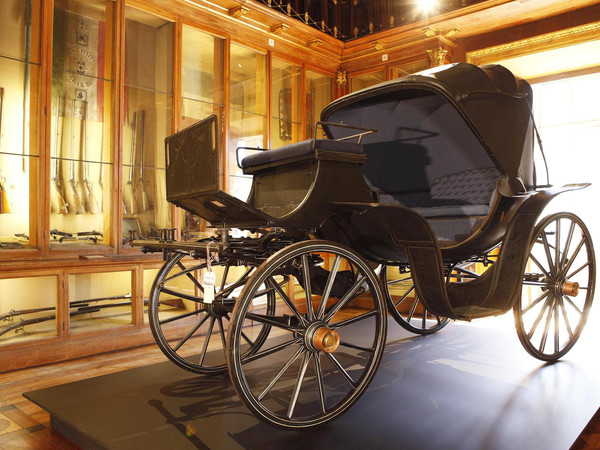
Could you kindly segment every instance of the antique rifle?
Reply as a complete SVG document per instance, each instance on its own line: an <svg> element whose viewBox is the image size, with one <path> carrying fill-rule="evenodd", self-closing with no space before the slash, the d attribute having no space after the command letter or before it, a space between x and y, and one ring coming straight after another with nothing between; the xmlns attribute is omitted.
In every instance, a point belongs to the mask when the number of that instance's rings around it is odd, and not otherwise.
<svg viewBox="0 0 600 450"><path fill-rule="evenodd" d="M77 308L80 310L85 307L90 307L89 304L104 301L131 299L131 292L126 294L114 296L77 300L69 303L69 308ZM20 316L53 310L56 308L54 307L41 307L39 308L35 308L19 310L10 310L8 313L0 314L0 321L13 322L15 316ZM131 303L131 300L127 302L121 302L108 305L97 305L90 308L108 307L109 306L113 307L117 306L123 306Z"/></svg>
<svg viewBox="0 0 600 450"><path fill-rule="evenodd" d="M137 214L139 210L135 196L134 187L133 174L135 159L135 148L137 120L137 113L133 112L133 119L131 125L132 130L131 141L129 176L125 188L123 199L125 209L124 213L130 215Z"/></svg>
<svg viewBox="0 0 600 450"><path fill-rule="evenodd" d="M26 0L24 13L25 33L25 57L24 80L23 103L23 121L22 144L22 169L25 173L27 169L26 164L27 159L26 155L29 150L30 107L30 66L29 68L31 53L31 39L32 17L32 0Z"/></svg>
<svg viewBox="0 0 600 450"><path fill-rule="evenodd" d="M2 173L2 163L0 158L0 214L12 213L11 205L8 198L4 184L5 180ZM2 124L2 117L4 102L4 88L0 86L0 142L1 144Z"/></svg>
<svg viewBox="0 0 600 450"><path fill-rule="evenodd" d="M57 95L56 117L55 146L55 156L54 156L52 180L51 186L53 186L51 198L51 211L58 214L63 214L68 213L68 206L64 199L63 188L63 183L59 171L59 160L60 154L59 149L59 145L62 141L62 137L60 134L59 130L60 109L61 97Z"/></svg>
<svg viewBox="0 0 600 450"><path fill-rule="evenodd" d="M88 206L88 211L93 214L101 213L101 210L94 194L93 183L90 179L89 174L89 167L90 163L88 159L87 144L87 122L88 106L87 102L83 102L84 106L82 117L83 137L82 135L83 145L84 173L84 184L87 191L87 195L86 198Z"/></svg>
<svg viewBox="0 0 600 450"><path fill-rule="evenodd" d="M77 189L78 185L78 181L75 180L75 161L74 157L75 135L75 127L76 101L74 98L72 101L71 130L72 132L71 147L71 155L70 174L69 183L71 187L73 199L73 206L72 211L76 214L80 214L85 213L85 210L78 193Z"/></svg>
<svg viewBox="0 0 600 450"><path fill-rule="evenodd" d="M17 322L13 324L0 328L0 336L5 334L14 329L16 334L20 331L24 331L24 327L32 324L39 323L56 319L55 313L50 315L28 319L21 319ZM68 313L70 317L78 315L91 313L96 312L100 309L97 307L91 307L85 309L72 312Z"/></svg>
<svg viewBox="0 0 600 450"><path fill-rule="evenodd" d="M140 143L140 158L139 177L138 181L139 195L139 200L138 204L140 205L142 211L147 211L152 209L152 205L149 197L147 193L144 176L144 154L145 132L145 112L143 109L141 112L140 134L141 132Z"/></svg>

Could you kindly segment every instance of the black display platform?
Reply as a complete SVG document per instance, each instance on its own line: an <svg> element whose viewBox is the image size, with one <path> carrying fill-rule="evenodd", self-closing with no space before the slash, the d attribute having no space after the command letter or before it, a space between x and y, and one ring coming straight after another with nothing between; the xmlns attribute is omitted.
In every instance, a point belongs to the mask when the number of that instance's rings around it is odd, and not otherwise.
<svg viewBox="0 0 600 450"><path fill-rule="evenodd" d="M136 449L298 449L302 448L389 449L568 449L600 406L600 371L597 360L598 320L591 321L576 347L559 363L546 365L528 355L519 343L510 314L503 317L466 323L452 323L435 335L424 337L412 336L391 321L386 349L381 365L369 389L348 412L333 422L317 430L301 432L286 432L260 422L240 403L227 376L210 377L193 375L167 362L27 393L25 397L50 412L52 427L85 448Z"/></svg>

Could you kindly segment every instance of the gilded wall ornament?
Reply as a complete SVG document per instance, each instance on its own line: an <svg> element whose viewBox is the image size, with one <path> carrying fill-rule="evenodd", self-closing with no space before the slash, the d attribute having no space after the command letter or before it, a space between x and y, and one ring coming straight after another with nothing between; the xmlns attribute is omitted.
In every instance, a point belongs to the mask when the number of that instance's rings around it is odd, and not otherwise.
<svg viewBox="0 0 600 450"><path fill-rule="evenodd" d="M430 63L431 67L439 66L445 64L445 59L448 51L440 47L428 50L427 49L427 53Z"/></svg>

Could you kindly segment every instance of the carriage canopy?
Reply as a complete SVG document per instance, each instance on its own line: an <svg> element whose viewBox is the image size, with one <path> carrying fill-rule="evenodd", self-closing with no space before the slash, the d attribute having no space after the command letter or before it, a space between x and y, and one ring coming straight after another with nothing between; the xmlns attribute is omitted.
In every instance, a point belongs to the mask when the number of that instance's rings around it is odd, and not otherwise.
<svg viewBox="0 0 600 450"><path fill-rule="evenodd" d="M455 174L481 172L521 180L527 189L534 188L533 142L532 93L530 85L500 65L476 66L464 63L457 63L432 69L387 82L350 94L331 103L322 112L320 120L376 129L376 133L365 136L362 141L369 160L363 169L367 180L380 192L401 193L428 191L436 181ZM328 138L338 139L353 134L352 130L339 127L324 125Z"/></svg>

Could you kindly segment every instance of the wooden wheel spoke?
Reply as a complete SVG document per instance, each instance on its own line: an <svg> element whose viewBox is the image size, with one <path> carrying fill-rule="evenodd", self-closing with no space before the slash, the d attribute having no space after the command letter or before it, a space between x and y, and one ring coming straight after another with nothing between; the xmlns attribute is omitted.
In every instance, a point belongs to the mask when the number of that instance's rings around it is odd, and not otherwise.
<svg viewBox="0 0 600 450"><path fill-rule="evenodd" d="M562 270L563 275L564 274L568 272L575 261L577 256L581 250L586 241L586 237L582 237L571 257L564 266ZM589 260L588 263L589 265Z"/></svg>
<svg viewBox="0 0 600 450"><path fill-rule="evenodd" d="M578 268L566 276L567 281L568 280L572 279L575 275L585 268L590 266L591 262L592 261L587 261L587 262L583 264ZM587 287L581 287L580 285L580 289L584 289Z"/></svg>
<svg viewBox="0 0 600 450"><path fill-rule="evenodd" d="M550 305L551 301L551 297L547 298L541 310L538 314L528 334L528 338L531 339L544 315L546 311Z"/></svg>
<svg viewBox="0 0 600 450"><path fill-rule="evenodd" d="M540 352L543 352L545 348L549 331L550 325L552 320L554 308L553 308L551 304L547 309L546 322L545 320L544 328L541 339L540 344L538 348Z"/></svg>
<svg viewBox="0 0 600 450"><path fill-rule="evenodd" d="M183 337L173 349L176 353L182 345L189 340L194 333L205 323L209 316L207 313L184 337Z"/></svg>
<svg viewBox="0 0 600 450"><path fill-rule="evenodd" d="M191 274L192 271L197 270L199 269L195 267L190 269L185 268L182 263L178 260L177 264L182 270L181 275L185 275L201 292L204 292L204 289L200 282Z"/></svg>
<svg viewBox="0 0 600 450"><path fill-rule="evenodd" d="M201 313L205 311L203 310L196 310L183 314L159 321L159 323L161 326L175 321L184 319Z"/></svg>
<svg viewBox="0 0 600 450"><path fill-rule="evenodd" d="M356 316L339 322L333 323L329 323L330 328L340 328L345 326L350 325L363 320L377 315L379 313L375 310L373 310L366 313L362 314Z"/></svg>
<svg viewBox="0 0 600 450"><path fill-rule="evenodd" d="M302 340L302 336L297 338L293 339L255 353L248 357L243 360L243 364L271 355L287 348L291 346L300 343Z"/></svg>
<svg viewBox="0 0 600 450"><path fill-rule="evenodd" d="M203 298L179 292L165 286L161 286L163 287L160 287L160 292L174 296L183 299L192 301L197 303L201 303L203 300Z"/></svg>
<svg viewBox="0 0 600 450"><path fill-rule="evenodd" d="M567 238L563 252L561 262L561 268L566 262L567 258L572 240L575 228L575 222L571 222L567 236Z"/></svg>
<svg viewBox="0 0 600 450"><path fill-rule="evenodd" d="M547 278L552 278L551 274L543 266L533 254L530 254L530 258L538 267L546 277Z"/></svg>
<svg viewBox="0 0 600 450"><path fill-rule="evenodd" d="M523 308L522 312L523 316L525 314L547 297L550 293L550 291L548 290L544 292L525 308Z"/></svg>
<svg viewBox="0 0 600 450"><path fill-rule="evenodd" d="M213 317L212 316L209 324L209 328L206 334L205 339L201 353L199 363L199 365L202 365L204 361L208 348L209 343L212 335L213 327L214 329L215 318Z"/></svg>
<svg viewBox="0 0 600 450"><path fill-rule="evenodd" d="M551 253L551 248L548 241L545 229L541 234L542 240L542 242L550 270L550 273L553 274L555 273L556 269Z"/></svg>
<svg viewBox="0 0 600 450"><path fill-rule="evenodd" d="M565 305L564 306L564 302L561 298L560 305L560 307L565 324L570 339L573 339L574 335L573 331L572 330L568 316Z"/></svg>
<svg viewBox="0 0 600 450"><path fill-rule="evenodd" d="M370 348L355 344L349 343L350 342L341 341L339 345L341 346L371 353L374 353L375 349L374 348Z"/></svg>
<svg viewBox="0 0 600 450"><path fill-rule="evenodd" d="M352 388L356 388L357 384L347 372L335 357L330 353L324 353L326 356L333 364Z"/></svg>
<svg viewBox="0 0 600 450"><path fill-rule="evenodd" d="M340 301L335 304L327 313L324 319L323 318L324 322L328 323L339 310L348 302L353 299L355 295L361 287L366 279L366 275L360 274L357 280L347 293L343 297Z"/></svg>
<svg viewBox="0 0 600 450"><path fill-rule="evenodd" d="M556 354L560 349L560 341L559 337L560 329L559 325L560 320L559 313L559 300L558 297L554 303L553 313L554 317L554 350Z"/></svg>
<svg viewBox="0 0 600 450"><path fill-rule="evenodd" d="M303 347L299 346L295 352L291 355L285 363L275 375L269 384L262 391L257 398L258 401L261 401L270 391L281 377L305 350Z"/></svg>
<svg viewBox="0 0 600 450"><path fill-rule="evenodd" d="M300 313L294 304L289 298L273 277L269 277L266 282L266 283L270 284L293 314L298 319L300 323L307 324L306 320Z"/></svg>
<svg viewBox="0 0 600 450"><path fill-rule="evenodd" d="M303 358L294 389L287 412L287 416L290 420L292 418L298 398L310 360L310 355L307 351L303 357Z"/></svg>
<svg viewBox="0 0 600 450"><path fill-rule="evenodd" d="M571 306L580 316L583 316L583 311L579 309L579 308L573 301L570 297L566 296L564 296L564 297Z"/></svg>
<svg viewBox="0 0 600 450"><path fill-rule="evenodd" d="M414 301L408 316L407 320L409 323L412 319L416 311L416 307L418 306L419 302L419 301L418 297L415 297Z"/></svg>
<svg viewBox="0 0 600 450"><path fill-rule="evenodd" d="M219 332L221 339L222 344L222 348L225 349L226 347L226 339L224 326L223 322L222 317L218 317L217 320L218 320Z"/></svg>
<svg viewBox="0 0 600 450"><path fill-rule="evenodd" d="M398 302L394 304L396 308L413 292L414 292L415 288L414 285L404 294L403 294Z"/></svg>
<svg viewBox="0 0 600 450"><path fill-rule="evenodd" d="M308 261L308 254L304 253L302 256L302 273L304 285L304 288L306 296L307 316L308 321L311 322L314 320L314 314L312 302L312 290L310 276L310 267Z"/></svg>
<svg viewBox="0 0 600 450"><path fill-rule="evenodd" d="M319 305L316 316L318 320L322 320L323 316L325 312L326 305L330 295L341 261L341 255L336 255L335 259L329 274Z"/></svg>
<svg viewBox="0 0 600 450"><path fill-rule="evenodd" d="M320 360L320 353L315 353L313 356L318 389L321 408L321 413L325 414L327 410L327 406L323 378L322 370Z"/></svg>
<svg viewBox="0 0 600 450"><path fill-rule="evenodd" d="M279 328L292 332L301 330L299 328L286 324L282 319L286 319L282 317L278 320L276 316L271 316L262 314L254 313L247 312L245 316L248 320L252 320L266 325L270 325Z"/></svg>

